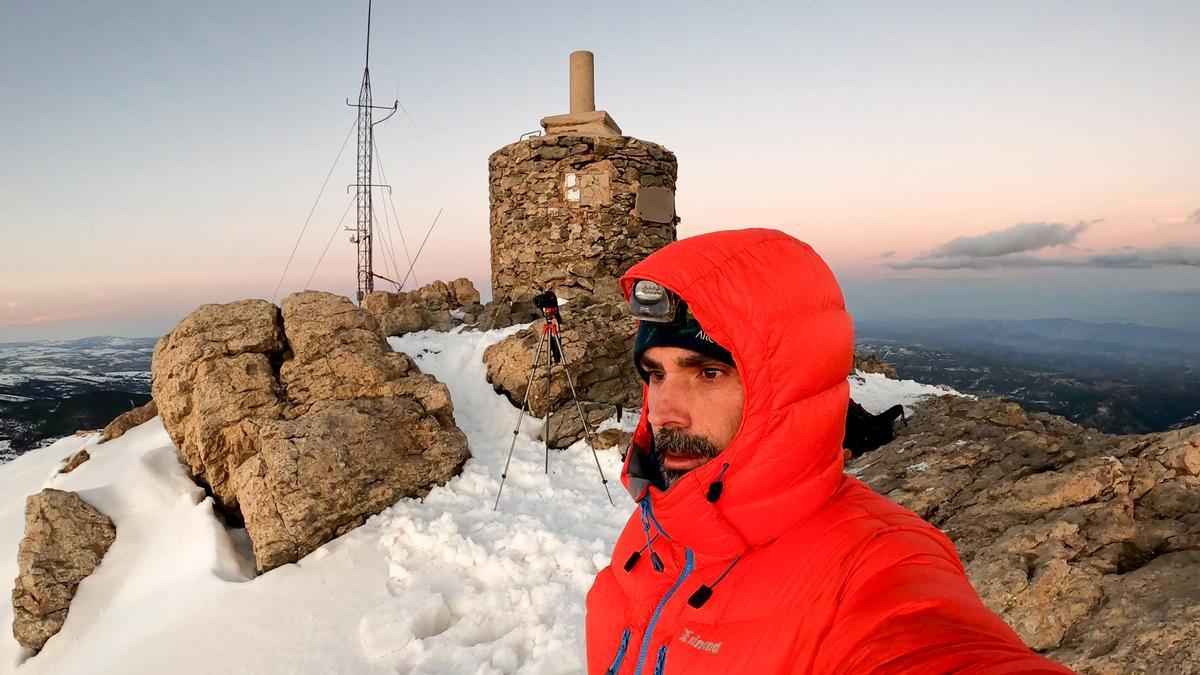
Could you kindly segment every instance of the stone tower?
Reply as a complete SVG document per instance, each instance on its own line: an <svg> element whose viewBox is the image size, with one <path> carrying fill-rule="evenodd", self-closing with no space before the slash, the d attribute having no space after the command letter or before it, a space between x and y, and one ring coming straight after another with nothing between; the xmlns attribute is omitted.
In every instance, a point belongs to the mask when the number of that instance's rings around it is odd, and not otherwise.
<svg viewBox="0 0 1200 675"><path fill-rule="evenodd" d="M489 158L491 277L493 300L526 300L538 291L553 289L561 298L570 298L584 291L605 298L617 293L616 280L632 265L675 239L677 218L674 197L678 164L673 153L659 145L624 135L607 112L595 110L593 54L584 50L570 54L570 113L542 118L543 135L515 142L496 151Z"/></svg>

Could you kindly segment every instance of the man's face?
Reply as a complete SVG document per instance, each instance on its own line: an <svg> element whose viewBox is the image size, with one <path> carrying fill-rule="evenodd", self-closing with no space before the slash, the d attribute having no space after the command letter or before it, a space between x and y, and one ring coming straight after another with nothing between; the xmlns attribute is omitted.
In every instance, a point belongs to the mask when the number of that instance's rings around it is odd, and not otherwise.
<svg viewBox="0 0 1200 675"><path fill-rule="evenodd" d="M740 425L744 401L744 393L740 376L735 367L683 348L659 346L647 349L642 356L642 367L649 375L648 418L652 427L660 466L668 488L687 472L704 464L724 450L733 439Z"/></svg>

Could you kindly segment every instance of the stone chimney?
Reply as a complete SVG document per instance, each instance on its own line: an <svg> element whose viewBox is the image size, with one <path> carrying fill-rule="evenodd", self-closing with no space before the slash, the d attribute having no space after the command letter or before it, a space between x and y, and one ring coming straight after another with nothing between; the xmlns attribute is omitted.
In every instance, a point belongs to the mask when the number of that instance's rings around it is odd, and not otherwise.
<svg viewBox="0 0 1200 675"><path fill-rule="evenodd" d="M594 77L594 54L589 51L575 51L570 54L570 113L542 118L541 124L547 136L577 135L598 137L605 136L621 137L622 133L619 127L606 111L596 111L595 106Z"/></svg>

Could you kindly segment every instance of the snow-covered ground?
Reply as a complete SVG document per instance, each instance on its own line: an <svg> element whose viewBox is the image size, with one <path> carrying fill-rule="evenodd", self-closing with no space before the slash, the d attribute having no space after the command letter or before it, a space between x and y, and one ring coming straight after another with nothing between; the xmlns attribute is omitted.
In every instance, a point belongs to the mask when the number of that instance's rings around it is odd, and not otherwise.
<svg viewBox="0 0 1200 675"><path fill-rule="evenodd" d="M481 358L484 348L519 329L515 327L486 333L415 333L390 342L451 388L457 422L469 438L473 455L461 475L420 501L404 500L299 562L255 577L245 532L222 527L203 491L192 483L158 418L100 447L96 436L68 437L0 466L0 581L15 578L17 545L23 534L24 497L47 487L74 491L115 520L119 535L96 572L82 583L62 630L33 658L11 636L12 604L0 601L0 673L34 674L159 673L575 673L583 671L583 600L595 573L607 563L611 546L634 505L617 480L620 456L615 448L598 452L616 507L609 505L591 451L582 443L551 454L549 475L544 474L539 420L524 420L498 511L493 506L516 420L516 410L486 383ZM874 411L945 390L868 375L851 379L853 397ZM65 458L86 446L93 458L68 475L55 475Z"/></svg>
<svg viewBox="0 0 1200 675"><path fill-rule="evenodd" d="M906 415L911 415L916 404L927 396L948 395L966 396L970 398L976 398L959 392L945 385L937 386L924 384L909 380L896 380L890 379L881 374L857 371L849 379L851 387L851 398L871 413L878 414L896 404L903 405Z"/></svg>

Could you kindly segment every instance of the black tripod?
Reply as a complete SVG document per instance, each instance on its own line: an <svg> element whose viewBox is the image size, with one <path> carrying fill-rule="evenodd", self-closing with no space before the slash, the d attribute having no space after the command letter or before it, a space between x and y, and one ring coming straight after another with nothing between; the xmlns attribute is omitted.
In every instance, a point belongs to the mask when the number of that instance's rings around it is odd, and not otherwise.
<svg viewBox="0 0 1200 675"><path fill-rule="evenodd" d="M543 313L541 334L532 362L524 400L518 414L517 421L493 510L497 510L523 418L528 409L532 390L539 366L545 352L546 393L545 397L546 409L542 438L545 449L545 471L548 475L550 419L551 415L550 396L553 366L557 364L561 367L566 377L574 404L580 417L584 432L592 451L601 480L610 503L615 506L594 446L593 438L588 421L576 392L571 374L564 361L560 330L561 326L557 298L551 290L534 297L534 303Z"/></svg>

